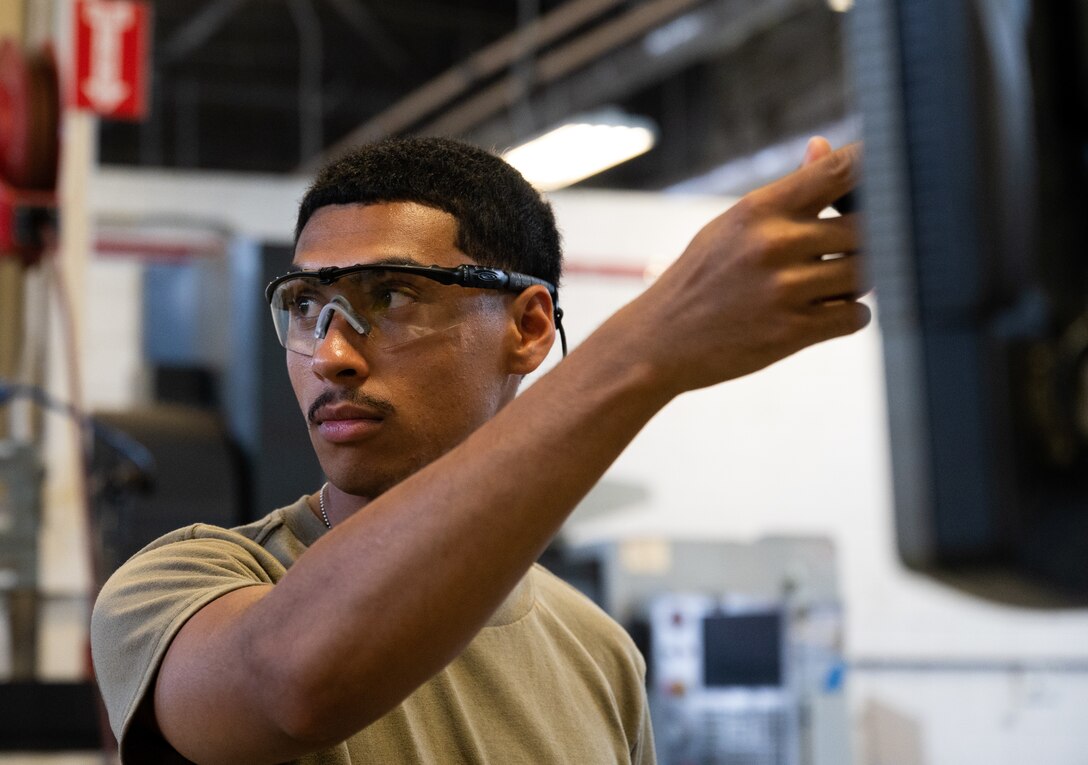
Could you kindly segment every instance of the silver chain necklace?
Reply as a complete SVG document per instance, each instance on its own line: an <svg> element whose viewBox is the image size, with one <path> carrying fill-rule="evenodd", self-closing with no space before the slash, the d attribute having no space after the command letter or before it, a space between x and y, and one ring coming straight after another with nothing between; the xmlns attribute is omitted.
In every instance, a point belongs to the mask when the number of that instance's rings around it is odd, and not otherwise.
<svg viewBox="0 0 1088 765"><path fill-rule="evenodd" d="M325 502L325 493L328 485L326 481L319 492L319 505L322 519L327 528L331 530L331 524L326 511Z"/></svg>

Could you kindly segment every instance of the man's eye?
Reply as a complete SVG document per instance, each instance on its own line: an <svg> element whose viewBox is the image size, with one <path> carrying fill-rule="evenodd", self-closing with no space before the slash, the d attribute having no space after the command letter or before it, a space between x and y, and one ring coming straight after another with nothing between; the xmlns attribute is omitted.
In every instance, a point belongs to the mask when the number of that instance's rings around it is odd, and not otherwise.
<svg viewBox="0 0 1088 765"><path fill-rule="evenodd" d="M291 313L300 318L315 318L320 311L320 307L317 301L308 296L300 296L291 301Z"/></svg>
<svg viewBox="0 0 1088 765"><path fill-rule="evenodd" d="M393 310L406 307L418 302L418 298L412 290L403 286L385 286L376 291L373 303L374 307L383 311Z"/></svg>
<svg viewBox="0 0 1088 765"><path fill-rule="evenodd" d="M395 309L409 305L414 302L414 297L403 290L388 290L387 293L386 307L390 309Z"/></svg>

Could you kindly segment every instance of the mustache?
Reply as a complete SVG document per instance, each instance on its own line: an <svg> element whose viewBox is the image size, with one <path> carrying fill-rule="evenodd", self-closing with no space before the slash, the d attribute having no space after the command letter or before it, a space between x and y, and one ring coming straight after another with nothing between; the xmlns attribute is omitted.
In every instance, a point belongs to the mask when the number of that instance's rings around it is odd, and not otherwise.
<svg viewBox="0 0 1088 765"><path fill-rule="evenodd" d="M319 395L311 404L307 412L307 419L310 424L316 424L315 419L316 412L323 406L338 403L345 403L373 409L386 415L395 414L395 407L388 401L358 390L327 390Z"/></svg>

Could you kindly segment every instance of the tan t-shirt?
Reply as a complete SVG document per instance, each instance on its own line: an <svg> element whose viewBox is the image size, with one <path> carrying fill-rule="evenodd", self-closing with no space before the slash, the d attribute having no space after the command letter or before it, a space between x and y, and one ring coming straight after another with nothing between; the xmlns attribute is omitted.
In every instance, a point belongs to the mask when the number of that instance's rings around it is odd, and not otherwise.
<svg viewBox="0 0 1088 765"><path fill-rule="evenodd" d="M624 630L580 593L539 566L533 567L459 658L418 689L398 707L339 746L294 761L306 765L374 763L533 763L654 763L654 750L644 683L645 662ZM257 522L231 530L197 524L164 536L133 557L108 580L95 603L91 629L94 669L125 764L187 763L144 720L158 668L170 643L186 620L210 601L242 586L277 582L289 567L326 530L303 498Z"/></svg>

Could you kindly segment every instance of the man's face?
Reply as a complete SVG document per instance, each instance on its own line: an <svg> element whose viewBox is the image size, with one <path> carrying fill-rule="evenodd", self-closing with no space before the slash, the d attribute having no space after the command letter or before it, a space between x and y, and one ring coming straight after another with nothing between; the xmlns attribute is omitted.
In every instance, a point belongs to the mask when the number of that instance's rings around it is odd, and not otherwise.
<svg viewBox="0 0 1088 765"><path fill-rule="evenodd" d="M449 450L493 415L515 392L519 378L505 371L502 342L511 322L502 296L494 292L442 286L465 319L460 325L393 348L377 349L338 316L333 319L326 337L318 342L313 357L287 351L288 372L307 423L311 440L326 476L342 491L371 499ZM293 263L304 270L380 262L451 266L473 262L456 247L457 222L450 214L417 204L402 202L371 205L332 205L316 210L300 234Z"/></svg>

